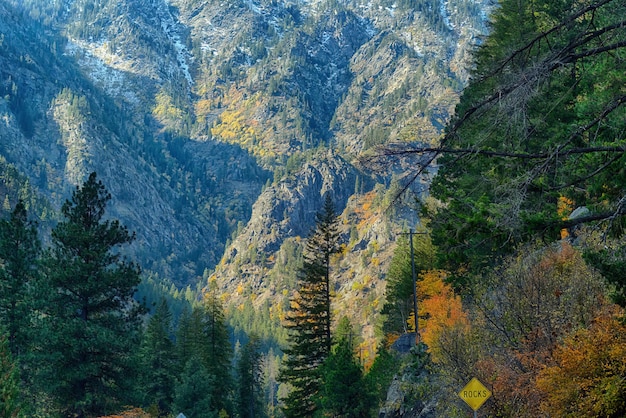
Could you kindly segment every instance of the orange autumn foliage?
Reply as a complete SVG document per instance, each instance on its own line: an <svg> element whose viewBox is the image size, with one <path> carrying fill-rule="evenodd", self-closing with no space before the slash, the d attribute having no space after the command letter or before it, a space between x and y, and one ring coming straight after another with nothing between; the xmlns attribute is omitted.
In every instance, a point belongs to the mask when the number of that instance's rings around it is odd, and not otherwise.
<svg viewBox="0 0 626 418"><path fill-rule="evenodd" d="M521 418L542 416L538 413L537 406L543 398L542 394L535 386L536 370L521 368L515 362L516 355L508 359L501 356L495 356L491 357L485 356L478 361L475 365L476 374L479 380L488 384L492 392L492 397L484 409L491 411L496 416Z"/></svg>
<svg viewBox="0 0 626 418"><path fill-rule="evenodd" d="M419 323L421 340L429 347L434 347L441 333L444 329L453 327L460 324L467 325L468 322L466 314L462 308L461 298L455 294L452 288L449 284L445 283L446 275L445 271L435 270L422 273L418 282L418 293L420 301L418 307L420 314L420 319ZM413 314L408 319L409 327L412 328L414 323Z"/></svg>
<svg viewBox="0 0 626 418"><path fill-rule="evenodd" d="M601 314L589 328L581 329L565 339L563 343L556 348L554 358L556 364L542 370L537 377L537 387L545 393L545 400L540 407L551 416L568 417L614 417L623 416L626 411L626 325L624 321L624 311L614 306Z"/></svg>
<svg viewBox="0 0 626 418"><path fill-rule="evenodd" d="M485 416L525 418L567 416L557 412L547 414L543 408L550 396L545 389L538 385L538 375L553 365L558 346L578 329L589 329L600 312L606 309L606 289L603 278L586 264L579 251L564 241L548 246L530 243L505 260L501 267L482 278L471 301L474 306L471 325L462 330L444 329L437 342L437 361L444 369L451 370L459 385L464 384L469 377L475 376L493 392L492 398L480 409ZM595 415L585 413L571 416L596 416L615 417L624 415ZM607 345L599 338L596 344ZM612 390L620 386L612 384Z"/></svg>

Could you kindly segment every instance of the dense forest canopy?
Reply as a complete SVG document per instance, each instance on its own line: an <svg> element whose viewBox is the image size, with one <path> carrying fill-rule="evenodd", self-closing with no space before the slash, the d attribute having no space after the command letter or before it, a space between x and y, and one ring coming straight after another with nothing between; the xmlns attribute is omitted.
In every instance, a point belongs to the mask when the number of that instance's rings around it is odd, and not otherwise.
<svg viewBox="0 0 626 418"><path fill-rule="evenodd" d="M413 149L407 152L425 154L428 162L436 161L440 169L432 185L433 195L442 202L443 208L434 215L432 227L435 241L441 248L445 262L457 267L479 267L490 263L491 257L508 252L518 243L539 236L549 240L558 238L562 229L592 223L608 234L622 234L626 212L625 139L626 118L625 71L626 32L624 28L626 5L623 1L502 1L493 15L490 35L475 53L475 66L469 86L465 89L455 115L447 128L439 146Z"/></svg>

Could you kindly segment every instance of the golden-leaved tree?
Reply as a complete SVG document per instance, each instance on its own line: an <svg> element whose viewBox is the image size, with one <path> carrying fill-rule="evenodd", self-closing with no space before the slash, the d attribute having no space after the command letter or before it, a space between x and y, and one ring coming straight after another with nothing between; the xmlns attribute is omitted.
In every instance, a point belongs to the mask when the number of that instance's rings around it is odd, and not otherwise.
<svg viewBox="0 0 626 418"><path fill-rule="evenodd" d="M583 328L569 336L555 349L554 358L555 364L541 370L537 378L537 386L544 394L545 398L540 408L551 416L566 417L622 417L626 411L626 325L624 321L624 311L614 306L600 313L589 328Z"/></svg>
<svg viewBox="0 0 626 418"><path fill-rule="evenodd" d="M438 340L440 336L445 329L456 327L468 326L467 315L463 309L460 296L456 295L450 284L446 283L447 274L443 271L437 270L430 270L421 274L418 283L418 292L421 300L417 310L420 312L420 319L419 324L421 341L431 348L436 359ZM413 314L410 314L408 321L410 327L414 324Z"/></svg>

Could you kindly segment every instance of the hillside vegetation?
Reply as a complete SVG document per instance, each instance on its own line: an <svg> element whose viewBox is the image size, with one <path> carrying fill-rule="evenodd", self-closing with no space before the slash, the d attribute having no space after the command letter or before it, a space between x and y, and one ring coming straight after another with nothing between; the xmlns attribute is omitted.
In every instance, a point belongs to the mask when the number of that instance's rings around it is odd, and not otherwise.
<svg viewBox="0 0 626 418"><path fill-rule="evenodd" d="M462 298L464 314L455 313L454 304L449 304L448 318L456 321L436 324L436 338L432 341L432 328L426 321L422 335L431 355L423 374L413 380L423 388L450 388L420 396L419 402L438 411L435 416L463 416L449 400L474 376L492 390L493 396L480 411L487 416L514 417L622 416L626 410L623 360L624 282L620 271L624 266L624 164L625 160L624 53L626 34L623 17L626 5L623 1L555 2L502 1L494 13L490 34L475 54L477 65L439 144L402 149L399 154L420 155L428 162L436 158L440 166L431 188L436 203L424 205L436 256L435 266L445 270L446 280ZM436 317L424 307L426 320Z"/></svg>
<svg viewBox="0 0 626 418"><path fill-rule="evenodd" d="M0 341L1 402L7 416L99 416L126 411L126 416L174 416L181 411L191 417L314 416L463 417L470 412L457 393L474 376L493 392L480 413L492 417L620 417L626 413L624 322L625 129L626 3L622 0L547 1L484 1L314 2L162 0L70 0L59 2L0 0L0 319L5 335Z"/></svg>

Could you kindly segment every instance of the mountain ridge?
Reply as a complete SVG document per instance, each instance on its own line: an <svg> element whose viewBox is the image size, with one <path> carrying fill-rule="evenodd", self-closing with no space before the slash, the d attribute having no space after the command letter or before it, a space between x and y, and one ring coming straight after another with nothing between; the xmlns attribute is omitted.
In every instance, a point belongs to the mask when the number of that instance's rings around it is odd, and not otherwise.
<svg viewBox="0 0 626 418"><path fill-rule="evenodd" d="M283 304L293 284L276 265L285 244L300 246L326 193L330 192L342 216L345 256L336 269L338 296L346 312L358 305L355 316L376 316L377 301L383 298L385 269L398 232L418 221L411 199L389 212L388 206L402 186L402 166L378 173L361 164L361 159L382 144L397 141L435 141L455 105L461 88L467 81L468 53L485 30L485 10L492 7L491 2L414 0L392 4L382 1L363 3L254 2L84 0L57 2L3 0L0 4L2 41L0 48L2 94L0 112L6 122L0 134L1 155L29 178L32 190L58 209L72 188L91 171L97 171L113 195L111 212L139 236L130 253L140 259L145 269L183 286L211 278L222 290L227 308L233 313L243 300L237 289L246 286L269 298L271 286L279 286L272 303ZM367 318L369 340L373 338L374 319ZM418 183L412 192L418 197L424 188ZM20 45L21 55L6 45ZM31 63L22 55L31 54Z"/></svg>

